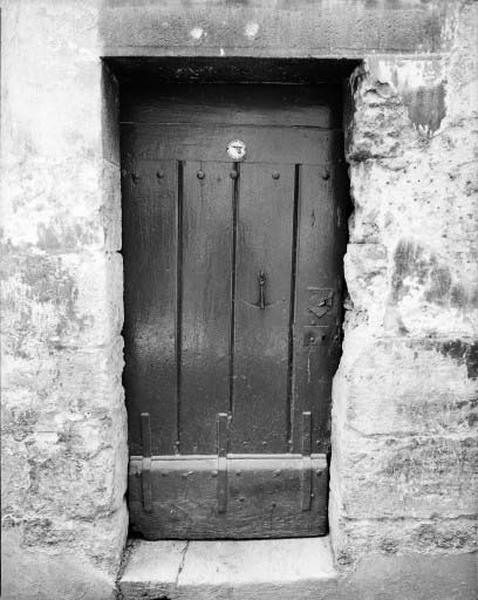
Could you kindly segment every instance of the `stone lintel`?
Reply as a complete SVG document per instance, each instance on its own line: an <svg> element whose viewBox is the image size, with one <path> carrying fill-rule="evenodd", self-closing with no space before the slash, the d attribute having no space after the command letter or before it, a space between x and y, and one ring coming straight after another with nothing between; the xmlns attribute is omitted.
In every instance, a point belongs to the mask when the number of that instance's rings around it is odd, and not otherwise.
<svg viewBox="0 0 478 600"><path fill-rule="evenodd" d="M233 56L276 57L317 56L335 58L349 57L354 58L373 52L392 53L441 52L448 43L442 26L447 6L444 2L419 3L403 0L395 1L387 0L371 3L364 0L338 0L332 3L327 0L265 3L261 2L231 2L227 0L198 0L194 2L140 2L129 0L107 0L102 7L100 18L100 36L103 46L103 56Z"/></svg>

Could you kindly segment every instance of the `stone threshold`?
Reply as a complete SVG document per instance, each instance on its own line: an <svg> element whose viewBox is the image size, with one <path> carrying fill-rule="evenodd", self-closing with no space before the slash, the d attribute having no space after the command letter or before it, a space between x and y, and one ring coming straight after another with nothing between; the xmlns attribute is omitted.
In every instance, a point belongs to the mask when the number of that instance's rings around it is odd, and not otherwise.
<svg viewBox="0 0 478 600"><path fill-rule="evenodd" d="M134 543L119 585L124 600L288 600L316 600L335 590L337 579L329 537L285 539L226 541L162 541L150 542L141 540Z"/></svg>

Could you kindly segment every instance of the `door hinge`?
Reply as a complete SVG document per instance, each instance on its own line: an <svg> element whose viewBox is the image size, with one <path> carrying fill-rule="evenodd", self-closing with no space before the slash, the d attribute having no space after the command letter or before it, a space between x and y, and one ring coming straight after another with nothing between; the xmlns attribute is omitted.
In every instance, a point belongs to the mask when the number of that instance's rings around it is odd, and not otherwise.
<svg viewBox="0 0 478 600"><path fill-rule="evenodd" d="M145 412L140 414L142 447L142 456L132 457L130 486L135 486L135 492L130 488L130 494L140 502L145 514L164 510L171 502L180 503L179 498L187 498L194 485L189 488L189 475L193 475L200 488L207 489L207 478L212 476L215 490L217 514L242 512L246 503L240 504L254 493L263 500L270 499L273 510L294 510L292 498L296 497L296 506L301 512L315 510L314 493L318 487L322 489L327 466L325 455L312 453L312 413L305 410L302 414L302 442L300 454L229 454L229 430L231 418L228 413L218 413L216 423L217 455L167 456L152 456L152 443L150 414ZM169 475L170 492L165 486L152 485L165 475ZM178 490L188 481L187 486L179 494ZM197 469L199 462L208 466ZM210 498L214 498L214 492L212 487ZM169 499L169 493L174 495ZM139 474L140 480L136 483Z"/></svg>
<svg viewBox="0 0 478 600"><path fill-rule="evenodd" d="M228 484L228 428L230 419L228 413L218 413L217 418L217 496L218 513L225 513L227 510ZM310 511L313 497L313 472L312 449L312 415L310 411L306 411L302 413L302 455L301 478L301 505L302 511Z"/></svg>

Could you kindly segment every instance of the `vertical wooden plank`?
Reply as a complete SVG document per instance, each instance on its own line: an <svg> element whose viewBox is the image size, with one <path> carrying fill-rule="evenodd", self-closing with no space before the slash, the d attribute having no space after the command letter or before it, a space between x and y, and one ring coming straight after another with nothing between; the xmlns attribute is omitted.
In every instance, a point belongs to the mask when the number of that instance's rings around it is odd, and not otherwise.
<svg viewBox="0 0 478 600"><path fill-rule="evenodd" d="M123 333L125 340L125 360L124 383L126 391L129 417L129 441L131 454L142 454L140 414L147 411L150 415L153 454L171 454L175 451L176 431L176 357L175 352L176 272L176 227L177 169L176 161L163 161L141 160L133 147L127 149L127 159L123 173L123 236L125 321Z"/></svg>
<svg viewBox="0 0 478 600"><path fill-rule="evenodd" d="M181 423L182 401L182 392L181 388L182 378L182 327L183 275L183 214L184 192L184 162L178 159L177 168L177 181L178 185L177 189L176 248L176 315L175 349L176 359L176 446L175 450L179 454L181 450Z"/></svg>
<svg viewBox="0 0 478 600"><path fill-rule="evenodd" d="M236 280L233 392L233 417L231 425L231 446L233 452L284 452L287 448L287 395L290 276L293 234L292 229L294 201L294 165L249 164L241 164L238 221Z"/></svg>
<svg viewBox="0 0 478 600"><path fill-rule="evenodd" d="M237 250L239 195L239 185L240 163L235 161L231 175L233 179L232 202L232 257L231 302L230 350L229 373L229 412L232 417L233 411L234 387L234 368L235 346L235 330L236 308L236 289L237 279L236 275L237 267Z"/></svg>
<svg viewBox="0 0 478 600"><path fill-rule="evenodd" d="M230 176L231 165L226 163L185 162L184 167L182 238L182 299L181 406L180 424L181 436L181 454L215 453L216 436L215 431L217 413L229 411L229 355L231 312L232 233L232 180Z"/></svg>
<svg viewBox="0 0 478 600"><path fill-rule="evenodd" d="M296 286L297 264L299 207L300 195L301 165L297 163L294 168L294 198L292 243L290 293L289 318L288 341L288 364L287 387L287 428L286 437L288 450L292 451L293 442L292 437L293 420L295 396L295 391L294 354L295 350L294 343L294 330L296 314Z"/></svg>
<svg viewBox="0 0 478 600"><path fill-rule="evenodd" d="M334 238L336 230L336 216L333 179L333 172L329 167L318 165L302 165L300 182L296 279L296 313L294 329L292 428L292 451L301 451L302 415L307 411L311 413L313 426L313 452L327 451L329 442L328 426L330 405L331 377L336 367L331 358L336 330L336 320L340 303L341 265L337 259Z"/></svg>

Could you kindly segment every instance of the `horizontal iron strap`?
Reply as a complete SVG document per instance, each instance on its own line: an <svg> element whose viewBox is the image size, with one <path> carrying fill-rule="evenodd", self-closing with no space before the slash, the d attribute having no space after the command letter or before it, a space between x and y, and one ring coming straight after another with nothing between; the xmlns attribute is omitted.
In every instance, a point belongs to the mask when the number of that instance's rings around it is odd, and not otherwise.
<svg viewBox="0 0 478 600"><path fill-rule="evenodd" d="M283 453L265 454L243 453L227 453L227 458L231 460L298 460L302 459L303 455L299 453ZM175 462L195 460L214 460L218 456L214 454L186 454L182 455L160 455L152 456L152 460L171 461ZM312 453L311 456L314 459L321 459L326 460L326 455L323 453ZM130 461L140 461L144 457L141 455L130 455Z"/></svg>
<svg viewBox="0 0 478 600"><path fill-rule="evenodd" d="M241 470L245 471L252 470L303 470L303 455L233 455L229 454L226 459L229 470ZM217 456L211 455L190 455L188 456L156 456L151 458L151 471L190 471L217 470ZM326 454L312 454L310 458L312 470L324 470L327 466ZM142 466L142 456L132 456L130 460L130 470L136 472L141 472Z"/></svg>
<svg viewBox="0 0 478 600"><path fill-rule="evenodd" d="M288 452L273 454L240 454L233 452L228 452L226 457L232 460L299 460L302 458L302 454ZM155 456L150 457L154 460L165 460L177 462L183 460L207 460L217 458L217 454L158 454ZM312 458L323 458L325 461L325 455L323 452L311 453ZM140 460L144 457L140 454L132 454L129 460Z"/></svg>

